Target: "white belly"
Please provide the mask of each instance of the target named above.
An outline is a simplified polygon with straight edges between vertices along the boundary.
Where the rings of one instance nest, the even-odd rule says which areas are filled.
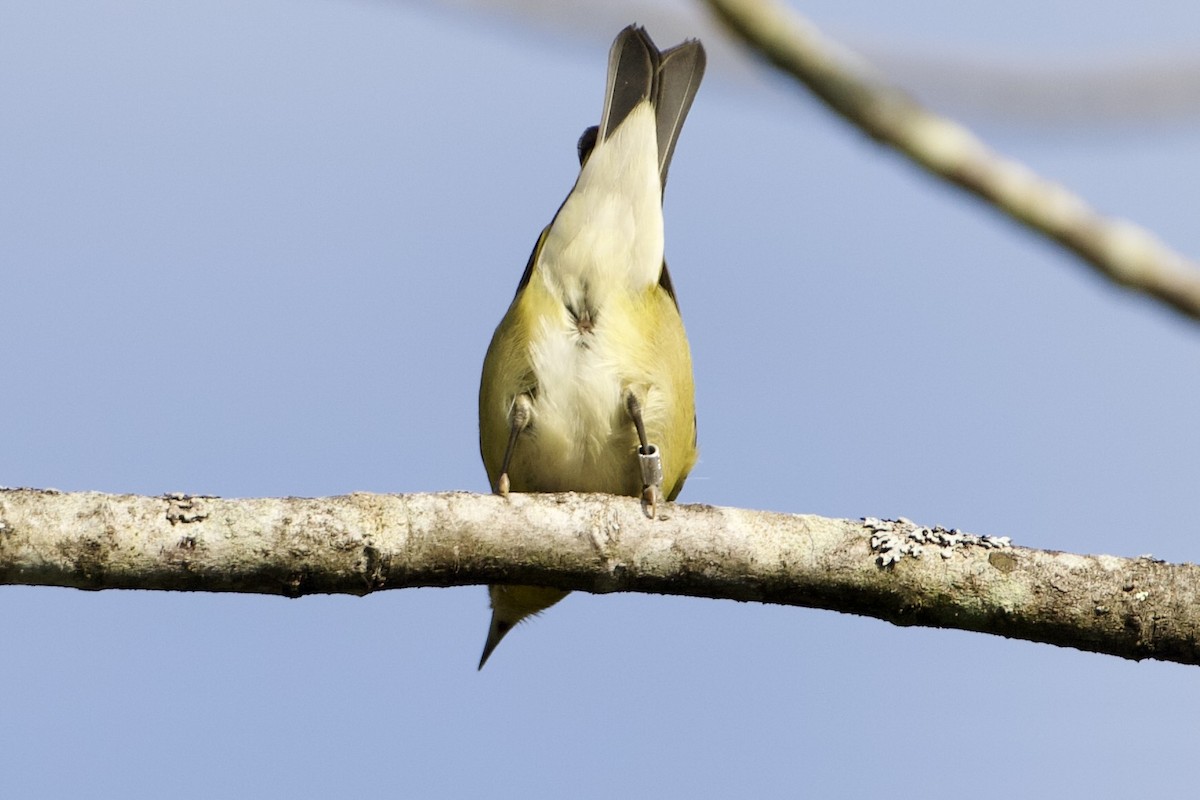
[[[623,405],[623,393],[628,380],[612,356],[612,342],[602,321],[591,332],[581,333],[570,324],[569,316],[564,314],[565,326],[546,319],[531,344],[532,363],[538,386],[533,402],[532,428],[528,442],[522,442],[517,449],[537,462],[529,465],[541,478],[542,491],[555,490],[591,491],[626,494],[640,489],[636,459],[637,435]]]

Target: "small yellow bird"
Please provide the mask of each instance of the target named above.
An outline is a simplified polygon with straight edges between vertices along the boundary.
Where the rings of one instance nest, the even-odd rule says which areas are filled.
[[[675,144],[704,72],[707,57],[699,41],[691,40],[660,52],[642,27],[630,25],[616,37],[610,53],[606,94],[600,126],[587,129],[579,141],[580,173],[574,187],[536,244],[510,307],[494,333],[483,366],[479,403],[481,452],[493,492],[597,492],[641,497],[651,517],[660,499],[674,500],[696,458],[696,427],[690,350],[664,259],[662,196]],[[513,625],[561,600],[568,592],[551,588],[490,585],[492,618],[479,668]]]

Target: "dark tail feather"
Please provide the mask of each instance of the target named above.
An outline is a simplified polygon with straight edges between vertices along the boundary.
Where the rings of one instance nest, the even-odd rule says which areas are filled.
[[[618,35],[611,47],[604,109],[599,131],[601,141],[605,141],[620,125],[633,109],[645,100],[653,98],[659,62],[659,52],[642,28],[630,25]]]
[[[599,131],[599,140],[604,141],[616,130],[633,109],[646,99],[652,103],[656,112],[660,179],[664,188],[669,166],[678,136],[705,71],[706,57],[702,44],[696,40],[690,40],[661,53],[643,28],[632,24],[618,34],[610,52],[606,99]]]
[[[702,44],[697,40],[689,40],[661,54],[661,62],[655,103],[659,154],[660,180],[665,189],[668,170],[676,142],[705,71],[706,55]]]

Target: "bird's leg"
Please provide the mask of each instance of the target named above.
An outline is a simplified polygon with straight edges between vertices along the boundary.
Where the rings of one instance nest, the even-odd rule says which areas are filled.
[[[663,476],[660,454],[657,447],[648,441],[643,418],[641,401],[632,389],[627,389],[625,396],[626,410],[634,424],[639,439],[638,455],[643,485],[642,500],[651,518],[655,518],[657,503],[661,497]]]
[[[532,402],[529,393],[522,393],[515,398],[509,413],[510,432],[502,463],[501,471],[497,484],[497,490],[500,495],[507,496],[510,488],[510,481],[508,475],[508,470],[518,437],[528,425],[532,416]]]

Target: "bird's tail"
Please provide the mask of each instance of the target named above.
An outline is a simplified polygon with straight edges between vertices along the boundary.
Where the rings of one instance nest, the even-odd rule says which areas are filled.
[[[488,587],[493,611],[487,637],[478,668],[481,670],[494,649],[509,631],[525,618],[535,615],[555,604],[566,596],[568,592],[556,589],[541,587],[492,585]]]
[[[605,102],[598,133],[600,142],[605,141],[641,102],[650,101],[655,110],[660,180],[664,188],[671,158],[681,129],[706,68],[706,54],[699,40],[689,40],[665,51],[659,51],[642,26],[630,25],[618,35],[611,48]]]

